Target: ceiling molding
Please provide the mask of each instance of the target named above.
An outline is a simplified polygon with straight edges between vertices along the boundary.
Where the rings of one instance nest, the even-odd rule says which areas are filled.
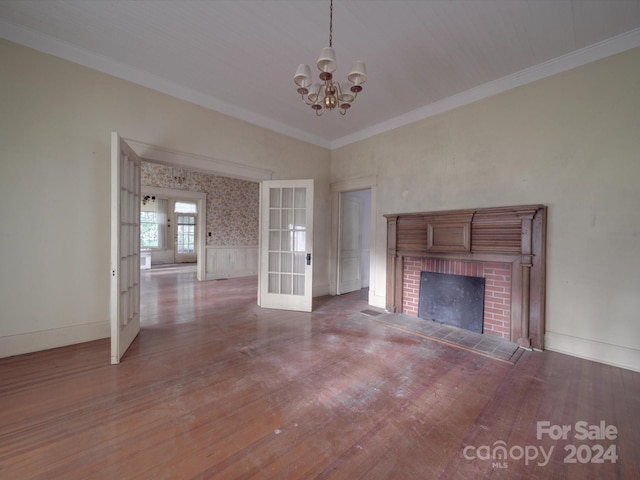
[[[22,45],[81,65],[101,72],[203,107],[269,130],[309,143],[326,148],[330,147],[329,141],[277,121],[240,108],[212,97],[161,78],[125,64],[115,61],[104,56],[76,46],[70,43],[25,27],[15,25],[0,19],[0,37]]]
[[[419,108],[407,113],[330,142],[322,138],[270,118],[237,107],[213,97],[185,87],[79,47],[33,30],[0,20],[0,36],[14,42],[152,89],[171,96],[218,112],[248,123],[312,144],[329,149],[336,149],[388,131],[459,107],[574,68],[640,46],[640,28],[625,33],[471,89]]]
[[[490,82],[425,106],[389,120],[331,142],[331,150],[339,148],[374,136],[399,127],[443,113],[479,100],[487,98],[547,77],[573,69],[587,64],[640,46],[640,28],[622,34],[540,64]]]

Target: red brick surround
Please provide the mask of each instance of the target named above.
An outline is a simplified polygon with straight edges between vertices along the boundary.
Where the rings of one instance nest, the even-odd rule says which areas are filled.
[[[505,263],[485,262],[432,258],[405,257],[403,269],[403,290],[402,307],[403,313],[417,316],[420,280],[420,271],[438,273],[453,274],[485,278],[485,287],[483,333],[509,339],[511,328],[511,265]]]

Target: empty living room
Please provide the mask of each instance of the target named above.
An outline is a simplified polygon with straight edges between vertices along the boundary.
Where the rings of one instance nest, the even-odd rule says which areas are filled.
[[[640,479],[640,50],[640,0],[0,0],[0,479],[500,479]]]

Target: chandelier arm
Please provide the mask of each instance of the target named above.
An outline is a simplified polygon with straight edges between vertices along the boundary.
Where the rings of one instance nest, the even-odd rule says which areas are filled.
[[[306,99],[304,95],[301,95],[301,97],[304,103],[309,106],[313,105],[316,102],[311,102],[307,97]]]

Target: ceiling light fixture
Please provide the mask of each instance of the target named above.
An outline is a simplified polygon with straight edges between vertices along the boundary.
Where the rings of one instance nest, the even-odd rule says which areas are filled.
[[[330,7],[329,46],[323,49],[317,62],[317,67],[321,72],[319,76],[323,83],[312,83],[310,67],[305,64],[300,64],[294,77],[294,81],[298,87],[297,91],[301,96],[303,101],[313,109],[319,117],[326,110],[332,110],[337,107],[341,115],[345,115],[358,94],[363,89],[362,84],[367,80],[365,64],[363,61],[356,61],[351,72],[347,77],[348,81],[341,84],[333,81],[333,73],[337,68],[335,51],[332,47],[333,13],[333,0],[331,0]]]

